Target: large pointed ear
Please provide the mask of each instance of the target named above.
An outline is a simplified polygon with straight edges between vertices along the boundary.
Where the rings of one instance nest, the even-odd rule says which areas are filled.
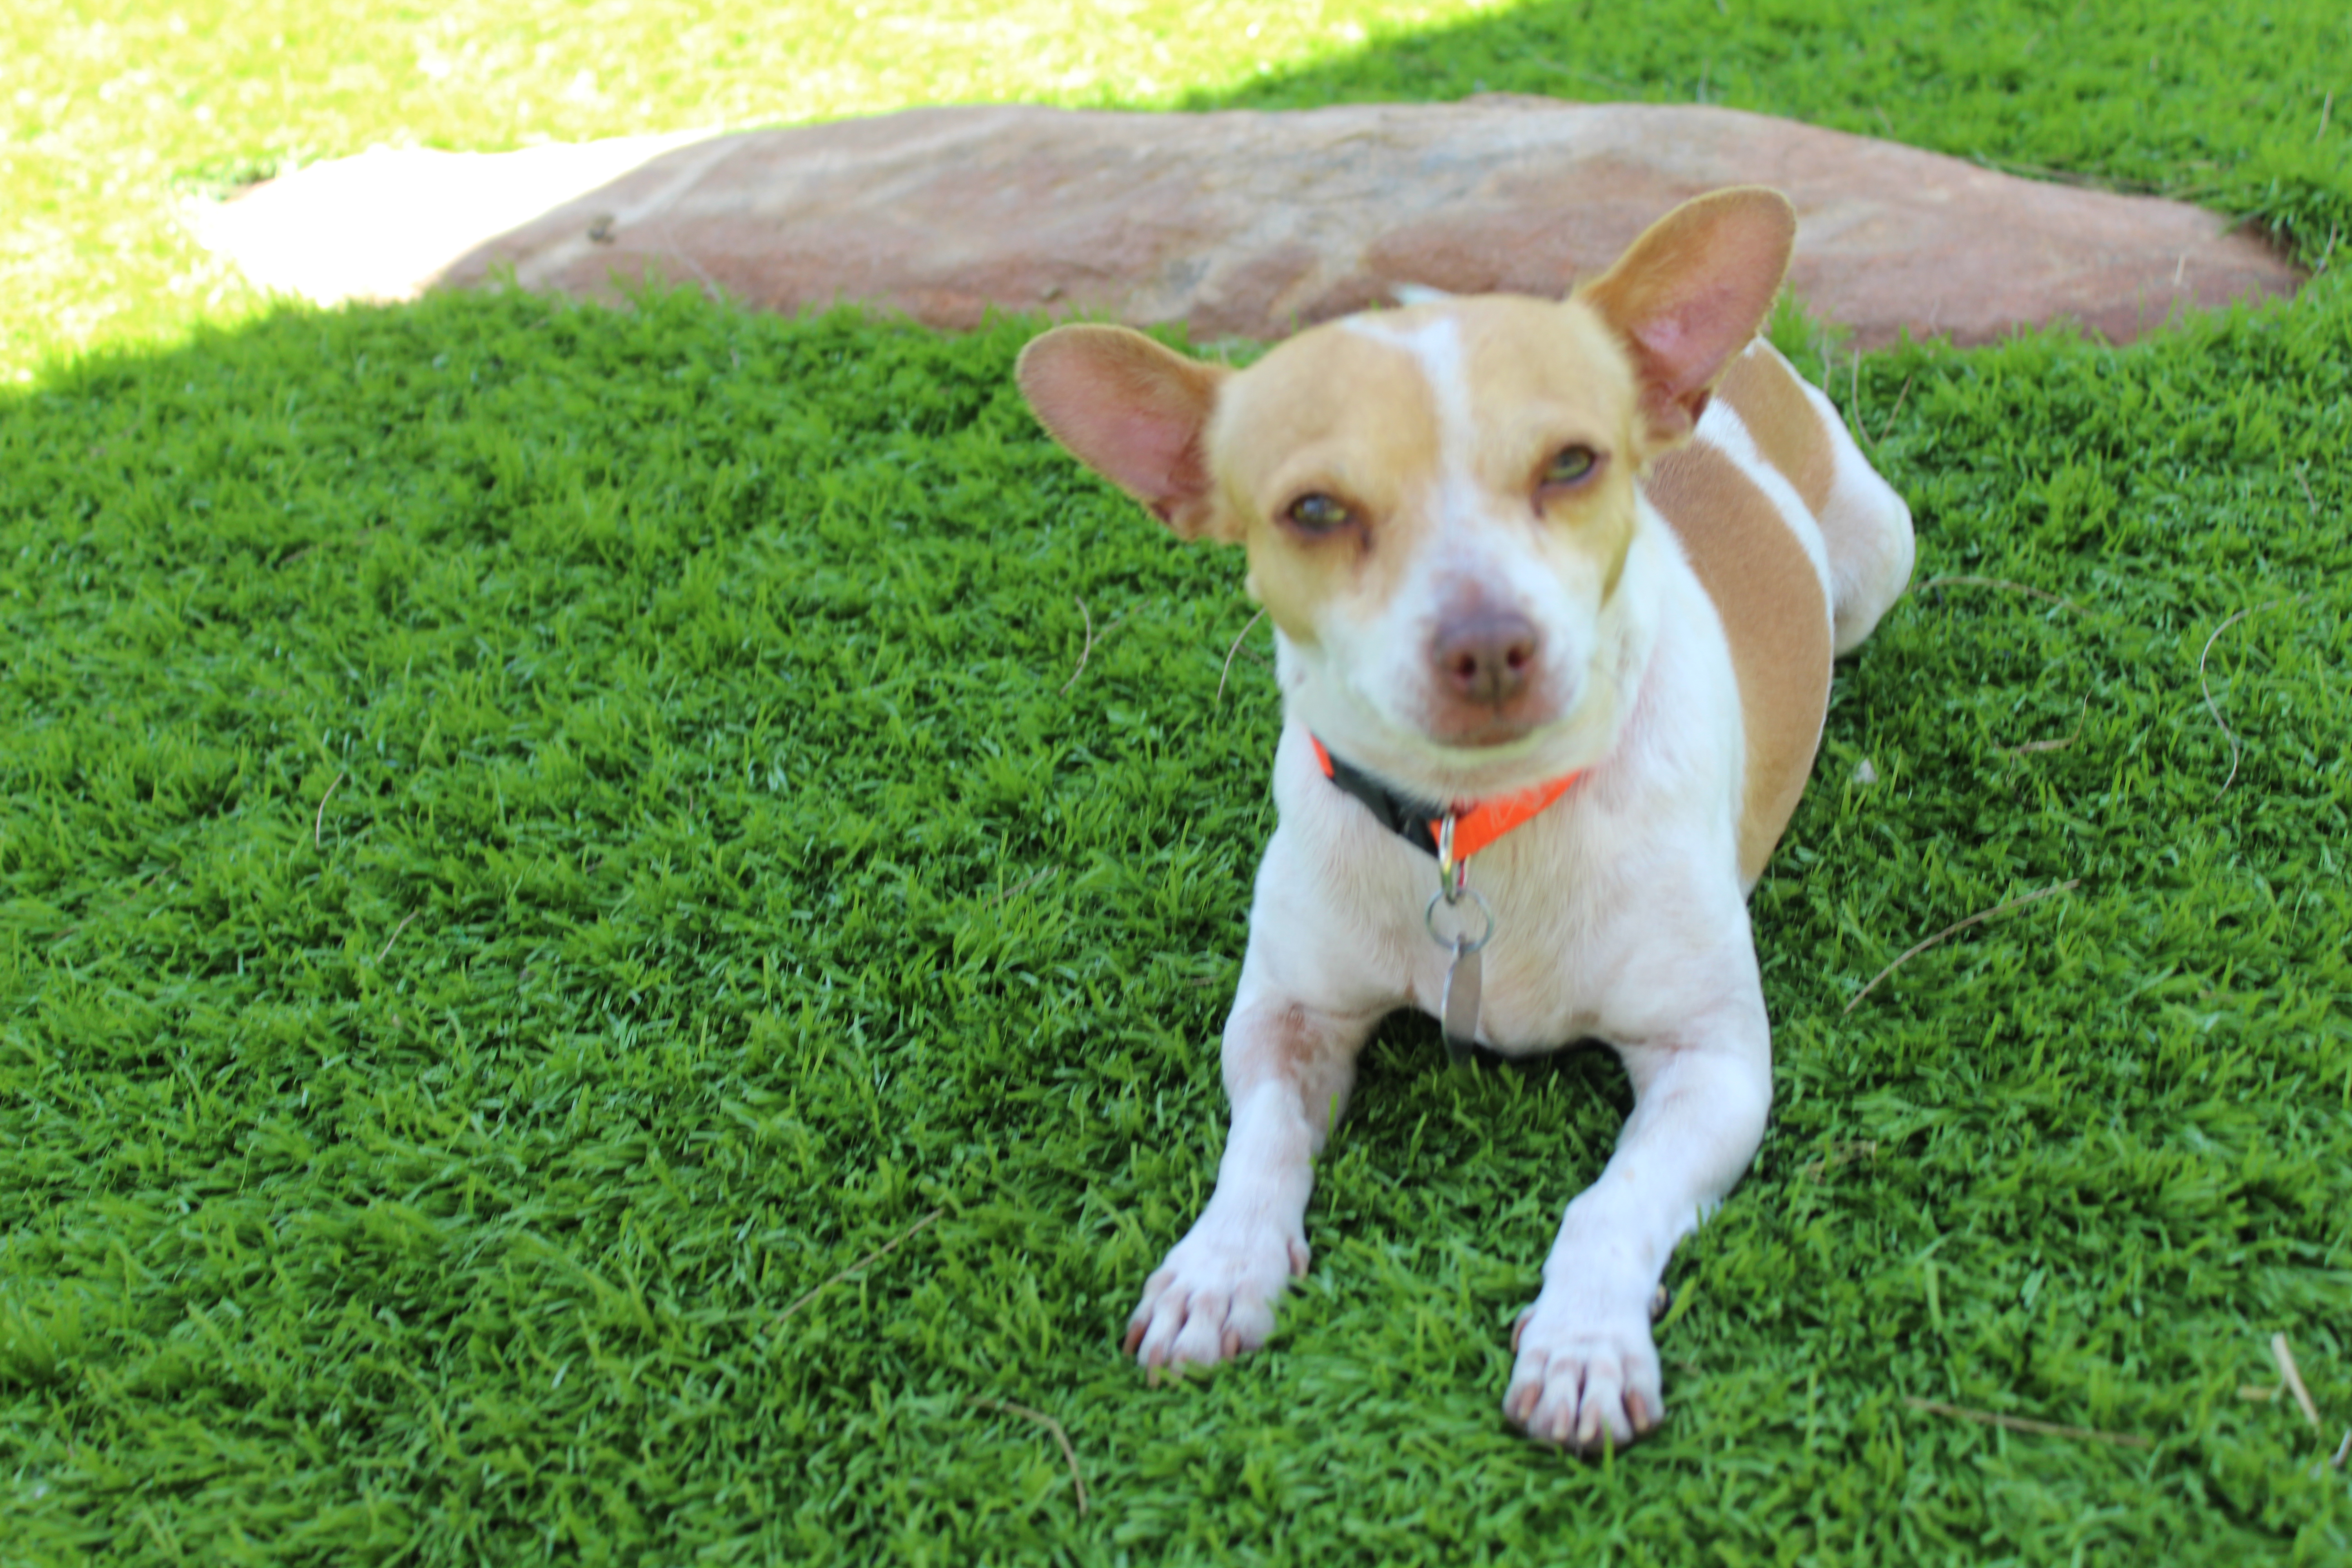
[[[1015,377],[1022,391],[1047,430],[1076,458],[1139,500],[1181,538],[1198,538],[1215,522],[1213,489],[1205,454],[1206,429],[1220,385],[1229,372],[1183,356],[1128,328],[1098,325],[1068,325],[1054,329],[1030,342],[1020,356]]]
[[[1576,293],[1620,333],[1634,360],[1648,436],[1662,446],[1680,439],[1691,432],[1719,376],[1762,327],[1790,261],[1796,228],[1795,210],[1780,192],[1763,187],[1739,187],[1711,193],[1678,206],[1646,230],[1605,274]]]

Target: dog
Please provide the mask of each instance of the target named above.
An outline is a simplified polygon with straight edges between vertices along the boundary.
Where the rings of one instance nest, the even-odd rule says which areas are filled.
[[[1771,1097],[1769,1030],[1745,901],[1794,809],[1818,748],[1835,657],[1861,643],[1906,585],[1915,552],[1908,507],[1864,459],[1832,405],[1759,335],[1789,265],[1797,218],[1778,192],[1741,187],[1696,198],[1660,219],[1609,270],[1564,299],[1434,296],[1308,328],[1239,373],[1189,358],[1123,327],[1065,324],[1026,345],[1016,381],[1051,436],[1182,536],[1245,545],[1248,590],[1274,623],[1284,719],[1272,772],[1279,820],[1256,875],[1246,952],[1221,1053],[1233,1121],[1210,1203],[1145,1285],[1124,1343],[1148,1367],[1224,1362],[1265,1342],[1286,1281],[1307,1271],[1311,1164],[1349,1096],[1356,1054],[1383,1015],[1413,1006],[1439,1017],[1450,1047],[1515,1058],[1594,1039],[1619,1053],[1636,1099],[1606,1168],[1568,1205],[1536,1299],[1517,1318],[1504,1415],[1529,1435],[1586,1453],[1634,1442],[1665,1415],[1652,1310],[1671,1250],[1732,1187],[1760,1143]]]

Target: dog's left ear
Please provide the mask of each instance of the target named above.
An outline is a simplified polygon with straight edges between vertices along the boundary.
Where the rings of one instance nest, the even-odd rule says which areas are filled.
[[[1205,449],[1206,429],[1226,370],[1187,358],[1129,329],[1100,325],[1065,325],[1045,333],[1026,345],[1016,366],[1016,382],[1049,433],[1076,457],[1139,500],[1181,538],[1193,539],[1212,531],[1217,517]]]
[[[1767,318],[1792,252],[1797,216],[1786,195],[1766,187],[1737,187],[1709,194],[1682,205],[1648,228],[1606,273],[1575,293],[1616,330],[1634,360],[1647,437],[1660,447],[1689,435],[1724,370],[1755,336]]]

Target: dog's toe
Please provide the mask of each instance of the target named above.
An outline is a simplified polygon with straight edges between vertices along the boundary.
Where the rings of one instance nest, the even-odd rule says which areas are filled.
[[[1185,1318],[1171,1344],[1171,1361],[1208,1365],[1233,1358],[1245,1347],[1240,1304],[1225,1293],[1210,1291],[1196,1295],[1188,1304]]]
[[[1294,1270],[1302,1268],[1307,1251],[1298,1239],[1204,1237],[1196,1228],[1147,1281],[1143,1298],[1129,1321],[1122,1344],[1146,1367],[1188,1364],[1212,1365],[1261,1347],[1273,1332],[1275,1301]]]
[[[1664,1414],[1660,1369],[1643,1311],[1601,1316],[1539,1300],[1518,1319],[1514,1330],[1515,1365],[1502,1405],[1507,1417],[1532,1436],[1588,1454],[1627,1446],[1655,1428]]]

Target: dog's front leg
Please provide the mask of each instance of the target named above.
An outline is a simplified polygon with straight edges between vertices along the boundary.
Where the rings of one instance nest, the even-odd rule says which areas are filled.
[[[1260,1346],[1273,1331],[1274,1302],[1292,1275],[1304,1275],[1309,1261],[1303,1220],[1312,1186],[1311,1163],[1344,1105],[1358,1051],[1377,1016],[1342,1016],[1271,994],[1255,982],[1250,963],[1223,1036],[1222,1067],[1234,1116],[1212,1199],[1196,1223],[1149,1279],[1126,1331],[1125,1348],[1148,1366],[1186,1363],[1212,1364]]]
[[[1568,1205],[1559,1237],[1543,1267],[1543,1288],[1514,1328],[1515,1368],[1504,1402],[1505,1414],[1531,1435],[1591,1453],[1609,1441],[1621,1447],[1654,1427],[1664,1416],[1661,1370],[1651,1333],[1651,1304],[1672,1249],[1739,1178],[1761,1141],[1770,1098],[1769,1040],[1760,992],[1749,992],[1663,1039],[1620,1048],[1637,1097],[1612,1156],[1597,1181]]]

